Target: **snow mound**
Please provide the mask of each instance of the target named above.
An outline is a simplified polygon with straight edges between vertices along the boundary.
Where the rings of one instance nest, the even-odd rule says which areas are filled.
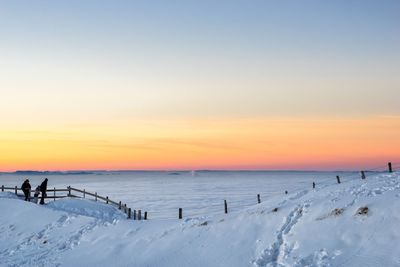
[[[20,198],[16,195],[14,194],[16,193],[8,192],[0,192],[0,199],[18,199]]]
[[[116,222],[117,220],[126,219],[126,215],[124,214],[114,206],[108,205],[103,203],[97,202],[91,200],[79,199],[68,198],[57,201],[48,202],[47,206],[55,210],[62,211],[72,214],[86,216],[95,218],[103,221],[110,222]]]

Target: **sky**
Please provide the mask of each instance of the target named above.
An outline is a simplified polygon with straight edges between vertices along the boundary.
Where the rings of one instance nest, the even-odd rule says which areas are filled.
[[[0,171],[28,170],[75,170],[108,169],[112,170],[249,169],[331,170],[367,168],[384,164],[388,161],[400,162],[400,15],[400,1],[203,1],[56,1],[0,0]]]

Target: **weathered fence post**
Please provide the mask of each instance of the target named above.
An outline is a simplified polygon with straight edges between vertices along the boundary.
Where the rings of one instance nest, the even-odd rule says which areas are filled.
[[[141,210],[138,210],[138,220],[141,220],[142,218],[141,214]]]
[[[95,201],[97,201],[97,192],[95,192]]]
[[[145,212],[144,213],[144,220],[147,220],[147,213],[148,215],[147,211]]]
[[[361,177],[362,179],[366,179],[366,176],[364,171],[361,171]]]
[[[53,198],[54,196],[54,202],[56,199],[56,188],[54,186]]]
[[[134,210],[133,217],[134,220],[138,219],[137,218],[137,212],[138,211]]]
[[[109,204],[109,198],[110,197],[106,196],[106,204]]]
[[[392,163],[390,162],[389,161],[388,166],[389,172],[392,173],[393,172],[392,167]]]
[[[229,213],[228,212],[228,209],[227,202],[228,201],[224,200],[224,206],[225,214]]]
[[[314,181],[312,184],[313,188],[314,190],[316,186],[315,182]]]
[[[179,208],[179,213],[178,218],[181,219],[183,218],[183,213],[182,208]]]
[[[127,204],[124,204],[124,212],[127,213]]]
[[[72,196],[71,195],[71,188],[72,187],[68,186],[68,197]]]
[[[341,183],[340,178],[339,176],[336,176],[337,180],[337,183],[340,184]]]
[[[119,201],[118,209],[121,210],[121,205],[122,207],[121,201]]]
[[[17,195],[17,186],[15,186],[15,195]]]
[[[257,194],[257,199],[259,205],[261,203],[260,194]]]
[[[86,192],[84,188],[83,191],[83,198],[85,198]]]
[[[288,194],[288,191],[286,189],[285,194]]]
[[[4,185],[2,185],[2,187],[1,191],[4,192]]]
[[[129,208],[128,211],[128,219],[131,219],[131,208]]]

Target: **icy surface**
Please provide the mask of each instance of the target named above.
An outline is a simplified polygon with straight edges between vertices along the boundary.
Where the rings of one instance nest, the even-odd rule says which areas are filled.
[[[65,188],[69,185],[76,188],[98,193],[103,196],[109,196],[111,200],[121,201],[133,209],[139,209],[148,211],[152,218],[176,218],[178,208],[183,208],[186,215],[195,216],[210,214],[222,214],[224,200],[228,201],[230,211],[239,211],[246,207],[253,205],[257,202],[257,194],[260,194],[263,201],[271,197],[283,195],[285,191],[296,192],[310,188],[314,180],[319,186],[332,184],[336,184],[336,175],[340,175],[342,180],[345,181],[360,177],[358,172],[313,172],[253,171],[231,172],[217,171],[181,172],[98,172],[86,175],[20,175],[0,174],[0,185],[13,187],[21,185],[25,178],[29,178],[34,189],[46,176],[49,180],[48,187]]]
[[[185,219],[152,218],[147,221],[128,221],[123,213],[111,206],[87,200],[65,199],[43,206],[25,202],[17,198],[11,193],[0,193],[0,266],[149,266],[153,267],[196,266],[262,267],[267,266],[400,266],[400,230],[400,177],[399,173],[368,174],[367,180],[348,176],[340,185],[336,184],[334,176],[328,175],[317,180],[317,188],[312,190],[310,176],[297,179],[287,178],[267,181],[254,179],[243,178],[233,183],[239,200],[247,201],[249,187],[254,191],[270,184],[279,189],[264,198],[261,204],[247,204],[226,215],[221,212],[200,216],[189,216],[184,213]],[[210,190],[202,196],[228,194],[230,190],[218,188],[226,182],[215,181],[214,187],[207,185],[204,190]],[[169,203],[163,194],[164,186],[158,187],[164,207],[176,208],[175,198]],[[282,191],[282,187],[289,181],[294,183],[286,196]],[[205,204],[214,202],[213,198],[199,198]],[[183,177],[177,175],[170,179],[179,179],[185,184]],[[109,193],[116,183],[110,182]],[[133,196],[131,204],[135,203],[137,196]],[[157,191],[157,185],[153,183],[153,190]],[[187,189],[194,185],[182,185]],[[189,198],[191,203],[195,202],[194,198]],[[97,181],[92,185],[104,183]]]

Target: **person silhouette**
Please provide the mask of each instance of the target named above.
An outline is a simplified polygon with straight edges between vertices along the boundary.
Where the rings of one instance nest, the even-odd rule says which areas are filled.
[[[45,204],[44,201],[45,196],[46,198],[47,184],[48,180],[46,177],[45,179],[41,184],[40,186],[41,196],[40,204],[42,205]]]
[[[31,186],[29,182],[29,179],[26,179],[23,184],[22,183],[21,189],[23,192],[25,196],[25,201],[30,201]]]

